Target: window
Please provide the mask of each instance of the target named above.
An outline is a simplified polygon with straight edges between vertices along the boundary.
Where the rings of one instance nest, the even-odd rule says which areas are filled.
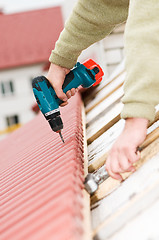
[[[19,119],[18,115],[14,115],[12,116],[6,117],[6,122],[8,127],[10,127],[11,126],[19,123]]]
[[[14,86],[13,81],[4,81],[6,82],[1,82],[0,85],[0,91],[2,95],[3,96],[10,96],[14,94]]]

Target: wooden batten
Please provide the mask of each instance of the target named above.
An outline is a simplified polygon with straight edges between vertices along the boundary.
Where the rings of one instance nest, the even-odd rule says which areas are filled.
[[[120,102],[122,97],[124,93],[123,91],[123,87],[121,87],[118,89],[107,98],[98,105],[95,107],[87,114],[86,119],[86,124],[87,124],[86,126],[88,127],[100,118],[100,116],[104,115],[107,112],[111,109],[112,105],[113,105]]]
[[[85,109],[86,113],[87,113],[92,110],[92,109],[98,105],[104,100],[107,98],[114,92],[123,85],[124,80],[125,76],[125,71],[120,77],[116,79],[106,87],[101,90],[91,102],[87,104]]]
[[[108,79],[105,79],[105,76],[102,81],[99,85],[99,86],[96,87],[92,93],[92,94],[87,95],[84,99],[85,105],[87,105],[94,99],[95,99],[97,94],[104,88],[106,89],[106,87],[121,75],[124,73],[125,69],[125,65],[124,60],[111,75]]]
[[[85,240],[92,240],[91,224],[90,207],[90,196],[86,190],[84,188],[83,193],[83,217],[84,215],[83,225],[84,233],[82,239]],[[83,124],[84,142],[84,177],[86,177],[88,173],[88,160],[87,155],[88,157],[87,151],[87,147],[86,132],[86,128],[85,130],[86,123],[85,114],[84,105],[82,108],[82,120]]]
[[[143,147],[143,149],[141,153],[141,157],[139,161],[136,163],[134,165],[136,169],[139,169],[147,160],[151,158],[158,153],[159,145],[159,126],[158,128],[148,135],[145,141],[141,146]],[[91,201],[92,204],[96,203],[95,202],[100,200],[105,197],[113,191],[120,185],[120,181],[118,181],[112,178],[108,178],[107,180],[102,183],[96,193],[92,196]],[[132,173],[133,172],[129,172],[127,173],[121,174],[124,180],[128,178]]]
[[[93,235],[94,239],[101,239],[99,240],[109,239],[119,232],[126,224],[129,220],[129,224],[135,217],[137,218],[140,212],[141,213],[152,206],[158,200],[159,196],[159,182],[158,178],[159,164],[158,157],[159,159],[159,153],[156,153],[153,158],[149,157],[149,161],[126,181],[120,185],[120,187],[106,198],[102,200],[97,208],[93,210],[92,215],[95,220],[93,223]],[[159,147],[159,142],[157,139],[156,146]],[[113,208],[110,207],[113,205]]]
[[[125,123],[126,122],[122,119],[119,121],[106,131],[95,140],[89,145],[88,146],[88,155],[89,165],[93,163],[93,162],[97,160],[97,162],[99,158],[110,149],[110,147],[115,140],[119,135],[124,127]]]
[[[159,190],[155,194],[155,189],[159,185],[159,181],[156,182],[158,169],[159,169],[159,163],[157,163],[157,158],[159,154],[159,107],[158,105],[154,122],[148,125],[147,136],[143,144],[140,145],[138,149],[141,153],[141,157],[139,161],[134,164],[136,171],[135,173],[129,172],[121,174],[124,180],[121,182],[110,177],[101,184],[100,184],[98,189],[90,199],[93,219],[93,240],[103,240],[107,239],[114,240],[111,236],[114,236],[124,225],[128,221],[133,217],[137,215],[140,210],[144,210],[144,206],[149,206],[150,203],[159,196]],[[96,171],[105,164],[109,151],[116,140],[123,130],[126,121],[120,118],[120,114],[123,107],[121,100],[123,93],[123,83],[125,79],[126,73],[124,70],[124,64],[118,68],[116,73],[108,79],[108,82],[102,82],[93,92],[90,96],[86,97],[85,105],[86,119],[86,130],[88,154],[88,165],[87,163],[88,172],[92,172]],[[131,183],[134,187],[138,186],[136,179],[140,182],[144,181],[143,187],[140,188],[143,193],[140,194],[131,188]],[[146,192],[144,188],[147,184],[146,179],[142,179],[142,177],[148,177],[150,183],[148,192]],[[145,199],[147,198],[142,208],[142,204],[137,208],[135,208],[135,203]],[[152,179],[151,179],[151,175],[148,170],[151,163],[148,160],[152,159],[153,165],[150,169],[151,173],[155,172]],[[151,181],[153,179],[154,186],[151,189]],[[148,193],[153,195],[153,197],[148,198]],[[123,217],[123,221],[120,221],[120,217]],[[128,217],[127,211],[131,213]],[[130,190],[128,194],[126,189]],[[157,167],[155,171],[155,163]],[[143,173],[140,177],[140,172]]]
[[[87,143],[89,144],[91,143],[107,130],[112,126],[118,121],[120,120],[120,116],[121,110],[123,106],[122,103],[118,103],[114,106],[112,106],[112,107],[105,115],[100,117],[101,118],[97,120],[99,121],[94,122],[91,126],[87,128]]]
[[[124,120],[121,119],[121,120],[110,128],[107,132],[100,136],[101,139],[102,137],[102,140],[99,140],[100,145],[101,145],[99,149],[97,143],[98,143],[98,139],[97,138],[96,142],[89,145],[88,149],[90,153],[88,156],[90,160],[88,169],[90,173],[96,170],[102,166],[105,162],[107,158],[108,154],[108,151],[111,147],[115,141],[122,131],[124,127]],[[140,146],[140,150],[141,150],[150,144],[150,142],[152,142],[158,137],[159,115],[159,111],[157,111],[156,114],[155,118],[153,122],[149,124],[148,133],[149,134],[147,138],[145,139],[144,143]],[[91,148],[96,149],[99,151],[99,155],[98,153],[91,152]],[[100,141],[106,142],[106,146],[101,144]],[[94,156],[95,154],[95,158]]]
[[[159,127],[157,127],[157,128],[152,131],[152,132],[148,134],[145,140],[140,146],[138,149],[140,151],[141,151],[149,145],[159,137]]]

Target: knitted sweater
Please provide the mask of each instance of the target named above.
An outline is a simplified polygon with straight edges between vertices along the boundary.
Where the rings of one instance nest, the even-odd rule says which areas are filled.
[[[117,25],[127,20],[124,39],[125,41],[126,73],[127,71],[124,87],[124,96],[122,99],[124,106],[121,115],[122,118],[128,118],[132,117],[141,118],[146,118],[151,121],[155,118],[155,105],[159,103],[159,82],[158,78],[159,74],[159,66],[158,62],[159,54],[159,32],[158,28],[159,18],[159,1],[151,0],[130,0],[130,5],[128,0],[78,0],[78,1],[70,17],[66,23],[65,27],[56,43],[55,48],[52,52],[49,60],[53,63],[70,69],[74,66],[81,51],[85,49],[92,44],[106,37],[113,29]]]

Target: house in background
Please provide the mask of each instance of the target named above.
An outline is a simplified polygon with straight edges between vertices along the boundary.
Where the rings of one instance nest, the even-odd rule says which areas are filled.
[[[32,88],[31,83],[33,78],[38,75],[46,74],[46,70],[48,69],[49,65],[48,59],[58,37],[64,25],[64,23],[68,17],[76,1],[63,1],[60,6],[12,14],[3,14],[1,11],[0,18],[0,31],[4,33],[1,35],[0,56],[1,56],[0,61],[0,139],[21,125],[31,120],[34,116],[34,112],[32,111],[32,107],[35,102],[32,92]],[[104,70],[105,76],[109,76],[115,68],[123,59],[123,36],[124,26],[120,26],[115,30],[105,39],[93,45],[86,50],[85,49],[78,60],[82,62],[88,58],[92,58],[99,63]]]
[[[34,103],[34,98],[33,98],[31,82],[33,77],[43,74],[48,66],[48,58],[63,27],[63,20],[61,7],[54,7],[41,10],[37,10],[6,15],[1,13],[0,18],[0,29],[1,33],[0,56],[1,56],[0,61],[0,136],[3,136],[16,127],[27,122],[33,118],[34,114],[31,107]]]
[[[34,117],[34,112],[32,111],[32,107],[35,102],[32,92],[32,79],[36,76],[46,74],[46,70],[48,70],[49,64],[48,59],[58,37],[63,28],[64,23],[68,16],[74,4],[69,3],[69,10],[65,1],[59,6],[37,10],[30,11],[11,14],[4,14],[1,11],[0,18],[0,31],[4,33],[1,35],[0,56],[1,56],[0,61],[0,139],[5,137],[9,133],[30,120]],[[84,53],[81,58],[82,60],[88,57],[93,57],[94,55]],[[87,51],[92,53],[92,49]]]

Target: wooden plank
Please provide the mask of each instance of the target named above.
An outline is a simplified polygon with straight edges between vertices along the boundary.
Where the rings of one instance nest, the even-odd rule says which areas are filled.
[[[110,239],[111,236],[118,231],[127,223],[136,216],[143,211],[144,211],[149,207],[151,207],[153,203],[157,201],[159,197],[159,182],[158,177],[157,179],[153,184],[148,186],[148,188],[143,190],[143,191],[138,194],[134,196],[130,196],[130,198],[128,202],[122,206],[121,206],[112,214],[101,223],[93,232],[93,239],[96,240],[96,239],[101,240]],[[137,182],[136,185],[137,187]]]
[[[102,199],[112,192],[116,189],[117,189],[120,184],[120,181],[118,181],[110,177],[111,178],[109,178],[101,184],[100,184],[98,189],[96,193],[92,196],[91,201],[92,205],[93,204],[101,199]],[[147,147],[143,150],[142,149],[141,155],[141,159],[135,164],[136,169],[138,169],[148,160],[158,153],[159,149],[159,129],[158,127],[156,131],[155,132],[155,136],[157,131],[158,137],[155,141],[154,141]],[[127,172],[129,173],[125,173],[121,174],[124,180],[128,178],[131,174],[132,176],[132,172]]]
[[[88,146],[89,168],[88,166],[89,172],[93,172],[104,164],[108,155],[108,152],[112,146],[116,139],[121,133],[124,127],[124,120],[122,119],[113,126],[107,131]],[[158,123],[159,117],[159,110],[156,114],[154,122],[151,123],[147,131],[148,134],[152,131],[159,126],[159,121]],[[99,141],[99,145],[98,147],[98,143]],[[105,142],[106,144],[106,145],[104,144]],[[93,150],[94,148],[94,152]],[[97,148],[97,152],[96,150]]]
[[[102,89],[99,93],[96,94],[95,98],[86,105],[85,110],[87,114],[90,111],[96,106],[100,103],[105,99],[108,97],[119,88],[122,86],[125,78],[126,73],[125,72],[122,74],[116,79],[106,87]]]
[[[121,207],[121,202],[119,201],[120,197],[123,202],[124,205],[126,201],[124,198],[127,195],[128,189],[133,189],[133,187],[132,186],[128,186],[126,191],[122,189],[123,193],[119,192],[118,191],[119,196],[115,196],[116,192],[122,187],[123,189],[123,185],[128,181],[130,181],[129,179],[132,179],[131,182],[135,183],[134,188],[134,189],[138,189],[140,185],[139,186],[139,181],[136,177],[136,173],[139,178],[142,176],[145,180],[140,180],[141,184],[143,184],[143,185],[148,183],[148,174],[151,182],[152,181],[152,177],[158,179],[158,175],[159,167],[158,160],[159,154],[156,159],[155,157],[154,163],[151,161],[147,161],[149,162],[145,164],[145,162],[157,153],[158,155],[159,149],[159,132],[158,128],[159,124],[157,120],[148,130],[149,136],[146,140],[142,146],[142,148],[147,146],[150,142],[152,144],[151,145],[143,150],[141,154],[142,157],[140,161],[136,164],[138,171],[134,173],[131,177],[121,184],[120,182],[111,178],[107,179],[100,187],[104,194],[94,201],[93,197],[92,200],[92,204],[96,202],[96,200],[101,200],[92,206],[94,207],[94,206],[99,204],[99,207],[98,207],[93,210],[95,219],[93,220],[94,224],[94,228],[96,223],[100,224],[98,225],[100,226],[95,229],[96,233],[97,234],[93,234],[95,240],[96,239],[108,239],[106,238],[110,236],[106,234],[108,232],[104,229],[111,226],[109,224],[108,226],[102,223],[101,219],[99,219],[98,213],[102,214],[102,211],[105,215],[105,209],[109,209],[110,210],[113,204],[113,197],[115,202],[118,206],[120,210]],[[118,221],[120,224],[120,217],[116,222],[115,218],[115,223],[112,228],[112,229],[116,229],[114,227]],[[131,174],[127,173],[123,175],[124,179],[125,179]],[[129,195],[130,199],[131,199],[133,195],[135,195],[132,191]],[[106,216],[104,216],[104,223],[107,222],[108,225],[109,221],[105,220]],[[110,201],[110,207],[107,199],[109,198],[112,197]],[[103,201],[106,201],[105,205],[101,205]],[[155,121],[156,120],[158,119],[158,114],[157,112]],[[119,210],[117,210],[113,209],[114,213]],[[127,210],[123,214],[123,215],[127,214]],[[123,224],[123,225],[127,222],[127,218]],[[114,230],[110,233],[114,235]],[[113,214],[109,212],[109,216]],[[114,239],[110,239],[110,240],[114,240],[117,238],[112,238]],[[107,196],[107,198],[102,199],[104,198],[103,197]],[[137,210],[140,212],[141,208]],[[134,210],[131,212],[134,213]],[[142,168],[139,167],[142,166]],[[99,231],[97,231],[98,228]],[[153,140],[156,139],[155,141]],[[115,200],[118,199],[117,201]],[[119,230],[118,228],[117,231]]]
[[[121,87],[118,89],[107,98],[100,103],[90,111],[88,113],[86,116],[86,122],[87,126],[88,126],[94,122],[92,121],[96,121],[99,117],[100,118],[101,113],[102,114],[104,114],[104,112],[108,111],[108,109],[113,105],[111,104],[115,104],[115,103],[120,101],[124,93],[123,88],[124,87]]]
[[[88,146],[88,150],[89,168],[89,172],[93,172],[94,171],[100,167],[105,163],[108,151],[109,151],[117,138],[120,135],[124,128],[125,122],[125,120],[121,119],[109,129],[105,132],[98,138],[94,141]]]
[[[129,220],[128,224],[126,224],[118,231],[109,238],[109,240],[120,240],[127,239],[127,236],[129,236],[129,240],[139,239],[142,240],[150,239],[153,240],[158,240],[159,238],[158,215],[159,209],[159,200],[154,199],[156,200],[146,208],[144,209],[136,215],[133,219]],[[132,230],[133,228],[133,232]]]
[[[108,79],[104,79],[106,78],[104,77],[101,83],[93,90],[91,94],[87,95],[88,96],[84,98],[84,102],[86,106],[88,104],[96,97],[97,93],[98,93],[104,88],[106,87],[116,79],[122,74],[123,74],[125,70],[124,71],[125,67],[125,63],[123,60],[122,63],[120,63],[116,69],[110,76]]]
[[[116,139],[121,133],[123,130],[125,123],[126,122],[122,119],[119,121],[109,129],[93,142],[88,146],[88,152],[89,152],[88,156],[89,160],[89,164],[91,164],[96,161],[101,162],[101,160],[100,159],[104,157],[106,160],[107,153],[110,149],[114,143]],[[148,131],[148,135],[144,142],[140,147],[138,150],[140,151],[147,146],[154,140],[158,137],[158,132],[157,128],[159,127],[159,121],[157,121],[156,123],[149,128],[148,127],[147,133]],[[92,169],[94,170],[98,169],[96,168]],[[101,167],[103,165],[102,163]]]
[[[100,152],[104,150],[113,140],[114,139],[120,134],[123,129],[125,125],[125,120],[123,119],[121,119],[110,128],[101,135],[89,145],[88,146],[88,154],[89,162],[93,160],[94,158],[94,154],[98,154],[98,150]],[[106,144],[105,142],[106,140]]]
[[[140,151],[141,151],[148,146],[159,137],[159,125],[158,127],[159,124],[159,120],[158,123],[155,127],[157,128],[155,129],[147,135],[146,139],[144,141],[140,146],[138,149]]]
[[[88,127],[86,132],[87,136],[87,143],[90,144],[92,142],[107,130],[119,120],[120,120],[120,114],[123,107],[123,105],[120,101],[120,103],[115,104],[109,111],[104,114],[105,115],[99,118],[101,119],[97,119],[99,120],[95,122],[89,127]]]
[[[95,93],[97,93],[102,90],[105,86],[107,86],[108,83],[110,83],[120,76],[125,70],[125,60],[123,60],[117,67],[115,70],[108,78],[105,82],[103,80],[101,83],[97,88],[96,90],[97,92]]]
[[[109,106],[103,111],[97,115],[94,116],[92,120],[88,123],[86,125],[87,130],[92,128],[93,125],[97,126],[97,122],[100,122],[100,119],[106,115],[108,113],[109,115],[109,113],[112,109],[112,108],[118,104],[122,103],[121,102],[121,99],[120,98],[118,99]]]
[[[84,188],[83,190],[83,217],[84,215],[83,221],[83,225],[84,233],[82,237],[83,240],[90,240],[92,239],[91,232],[91,224],[90,207],[90,196],[86,190]],[[83,125],[84,143],[84,177],[86,177],[88,173],[88,160],[87,155],[88,157],[87,150],[86,132],[85,126],[86,126],[85,112],[84,107],[83,105],[82,110],[82,121]]]
[[[158,160],[159,153],[158,153],[152,158],[148,160],[146,164],[145,164],[129,178],[121,184],[119,188],[117,189],[111,194],[102,200],[100,201],[99,206],[92,210],[92,216],[93,222],[92,226],[94,230],[95,229],[107,218],[114,213],[120,208],[129,202],[135,196],[143,192],[157,180],[158,180],[159,161]]]

